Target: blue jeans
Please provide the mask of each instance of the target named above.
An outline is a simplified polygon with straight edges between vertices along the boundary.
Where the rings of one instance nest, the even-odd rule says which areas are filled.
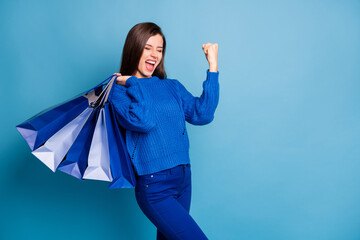
[[[190,164],[183,164],[175,167],[158,172],[146,175],[137,176],[137,181],[135,189],[136,200],[140,208],[147,217],[157,228],[157,240],[189,240],[195,239],[197,240],[208,239],[189,213],[191,197],[191,173]]]

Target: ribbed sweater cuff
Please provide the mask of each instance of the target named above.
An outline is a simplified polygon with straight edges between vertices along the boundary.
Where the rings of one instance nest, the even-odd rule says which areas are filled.
[[[133,85],[138,84],[138,78],[136,76],[133,76],[129,77],[126,81],[125,86],[128,87],[132,86]]]
[[[219,72],[220,71],[214,72],[210,72],[208,68],[207,71],[207,76],[206,80],[213,81],[214,81],[218,80]]]

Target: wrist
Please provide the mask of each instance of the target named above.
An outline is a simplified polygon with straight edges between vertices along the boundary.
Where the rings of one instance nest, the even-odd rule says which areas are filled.
[[[216,64],[209,64],[209,71],[212,72],[217,72],[218,70],[218,65]]]

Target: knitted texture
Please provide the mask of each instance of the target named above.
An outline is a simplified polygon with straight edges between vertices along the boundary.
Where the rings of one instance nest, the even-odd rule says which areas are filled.
[[[132,76],[127,79],[125,86],[117,84],[114,85],[109,101],[114,105],[119,122],[122,127],[126,129],[126,146],[133,165],[138,175],[148,174],[171,168],[180,164],[190,163],[189,152],[189,141],[185,121],[194,125],[204,125],[210,123],[214,118],[214,114],[218,104],[219,98],[219,82],[218,80],[219,72],[211,72],[207,68],[206,75],[206,79],[203,83],[203,91],[200,97],[194,97],[177,79],[160,79],[156,76],[148,78],[139,78]]]

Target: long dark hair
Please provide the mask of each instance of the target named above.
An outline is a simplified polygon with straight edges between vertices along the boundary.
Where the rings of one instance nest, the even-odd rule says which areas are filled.
[[[162,57],[161,61],[154,71],[153,76],[157,76],[158,78],[163,79],[167,78],[164,65],[165,52],[166,48],[166,42],[165,37],[160,27],[154,23],[150,22],[142,22],[144,23],[139,23],[132,27],[127,36],[123,49],[120,70],[121,75],[131,75],[135,74],[144,48],[147,41],[150,37],[160,33],[163,39],[163,46]]]

